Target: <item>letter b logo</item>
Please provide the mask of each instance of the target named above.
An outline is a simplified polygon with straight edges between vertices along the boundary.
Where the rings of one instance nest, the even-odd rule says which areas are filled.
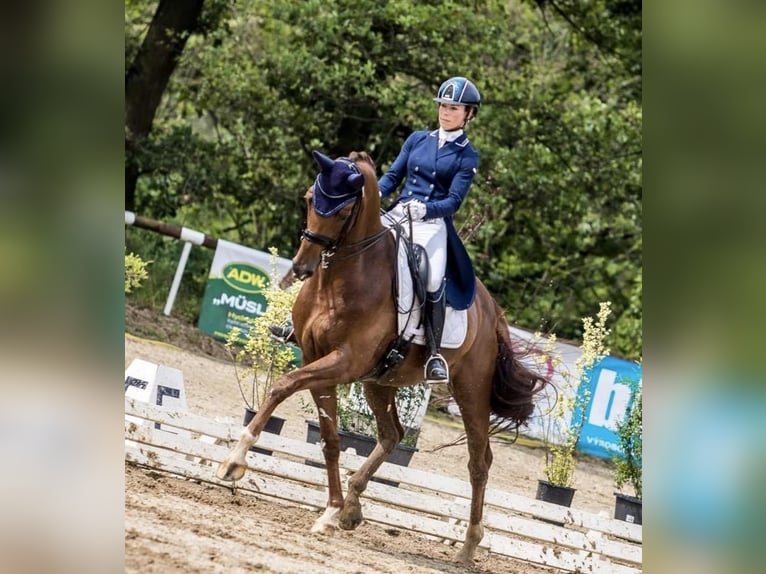
[[[592,398],[588,422],[595,426],[605,427],[611,430],[616,430],[617,424],[623,419],[630,397],[630,387],[626,384],[616,382],[617,372],[602,367],[599,372]]]

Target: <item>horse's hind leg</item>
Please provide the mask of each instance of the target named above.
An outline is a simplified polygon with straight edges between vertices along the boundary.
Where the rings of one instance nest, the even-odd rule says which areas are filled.
[[[378,441],[373,451],[359,469],[349,480],[347,493],[339,519],[340,526],[344,529],[355,529],[361,522],[363,517],[359,497],[366,488],[370,479],[374,473],[396,447],[403,435],[403,430],[396,411],[395,400],[396,388],[390,387],[383,387],[374,383],[365,383],[364,388],[366,399],[376,419],[378,437]]]
[[[463,545],[457,557],[458,562],[468,566],[472,565],[475,552],[484,535],[484,529],[482,523],[484,501],[488,472],[492,459],[491,449],[487,441],[484,457],[476,457],[483,458],[483,471],[478,469],[469,462],[470,480],[472,487],[471,514]],[[469,451],[471,446],[469,440]]]
[[[463,546],[456,560],[465,565],[472,565],[475,551],[483,537],[484,531],[482,523],[485,494],[489,471],[493,458],[488,438],[489,424],[489,413],[487,409],[479,406],[476,401],[477,397],[473,396],[461,405],[461,409],[467,440],[469,455],[468,469],[472,491],[470,518]]]

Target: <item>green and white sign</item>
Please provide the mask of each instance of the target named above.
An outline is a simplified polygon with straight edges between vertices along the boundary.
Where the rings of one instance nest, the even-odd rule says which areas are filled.
[[[271,282],[273,259],[270,254],[219,239],[210,271],[207,285],[203,297],[198,328],[220,340],[225,340],[230,330],[238,326],[244,334],[248,331],[247,320],[261,315],[266,311],[267,303],[262,291],[268,288]],[[292,264],[290,260],[276,257],[277,276],[281,278],[287,273]]]

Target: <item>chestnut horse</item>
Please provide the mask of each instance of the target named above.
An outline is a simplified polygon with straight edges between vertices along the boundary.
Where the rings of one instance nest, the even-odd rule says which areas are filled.
[[[336,161],[314,152],[322,171],[305,195],[308,207],[307,223],[292,269],[296,277],[304,281],[293,307],[294,335],[302,351],[302,367],[281,376],[254,418],[242,431],[239,441],[217,471],[219,480],[240,480],[246,471],[246,452],[255,444],[265,424],[279,404],[294,393],[308,388],[317,406],[328,479],[329,496],[325,511],[312,527],[312,532],[327,532],[336,528],[353,529],[362,522],[360,497],[373,474],[402,439],[404,433],[395,408],[396,387],[420,384],[424,382],[425,347],[412,345],[403,363],[373,382],[369,377],[393,340],[397,339],[397,306],[394,300],[395,243],[391,233],[381,224],[381,206],[374,163],[364,151]],[[449,365],[451,392],[462,414],[469,455],[468,467],[472,492],[470,520],[458,561],[469,565],[483,536],[482,520],[485,490],[492,458],[489,441],[490,413],[519,425],[524,423],[533,412],[533,397],[547,381],[523,367],[513,353],[507,324],[502,311],[478,279],[476,298],[468,310],[467,334],[461,348],[442,350]],[[375,417],[379,442],[360,469],[350,478],[344,499],[339,470],[339,439],[336,426],[336,387],[365,378],[365,397]],[[322,196],[314,191],[319,184]]]

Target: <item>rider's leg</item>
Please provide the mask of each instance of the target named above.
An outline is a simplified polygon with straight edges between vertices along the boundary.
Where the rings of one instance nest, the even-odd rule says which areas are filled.
[[[438,292],[429,292],[426,297],[426,301],[424,310],[425,318],[424,324],[426,337],[429,349],[429,357],[425,366],[425,378],[427,383],[444,383],[449,381],[447,364],[440,353],[440,349],[446,311],[446,300],[444,282]]]
[[[419,222],[413,226],[413,240],[424,247],[428,255],[428,271],[426,285],[426,294],[423,309],[424,327],[429,354],[425,367],[425,378],[428,383],[444,383],[449,381],[449,376],[447,363],[440,353],[440,349],[446,311],[445,281],[447,230],[443,219]]]

